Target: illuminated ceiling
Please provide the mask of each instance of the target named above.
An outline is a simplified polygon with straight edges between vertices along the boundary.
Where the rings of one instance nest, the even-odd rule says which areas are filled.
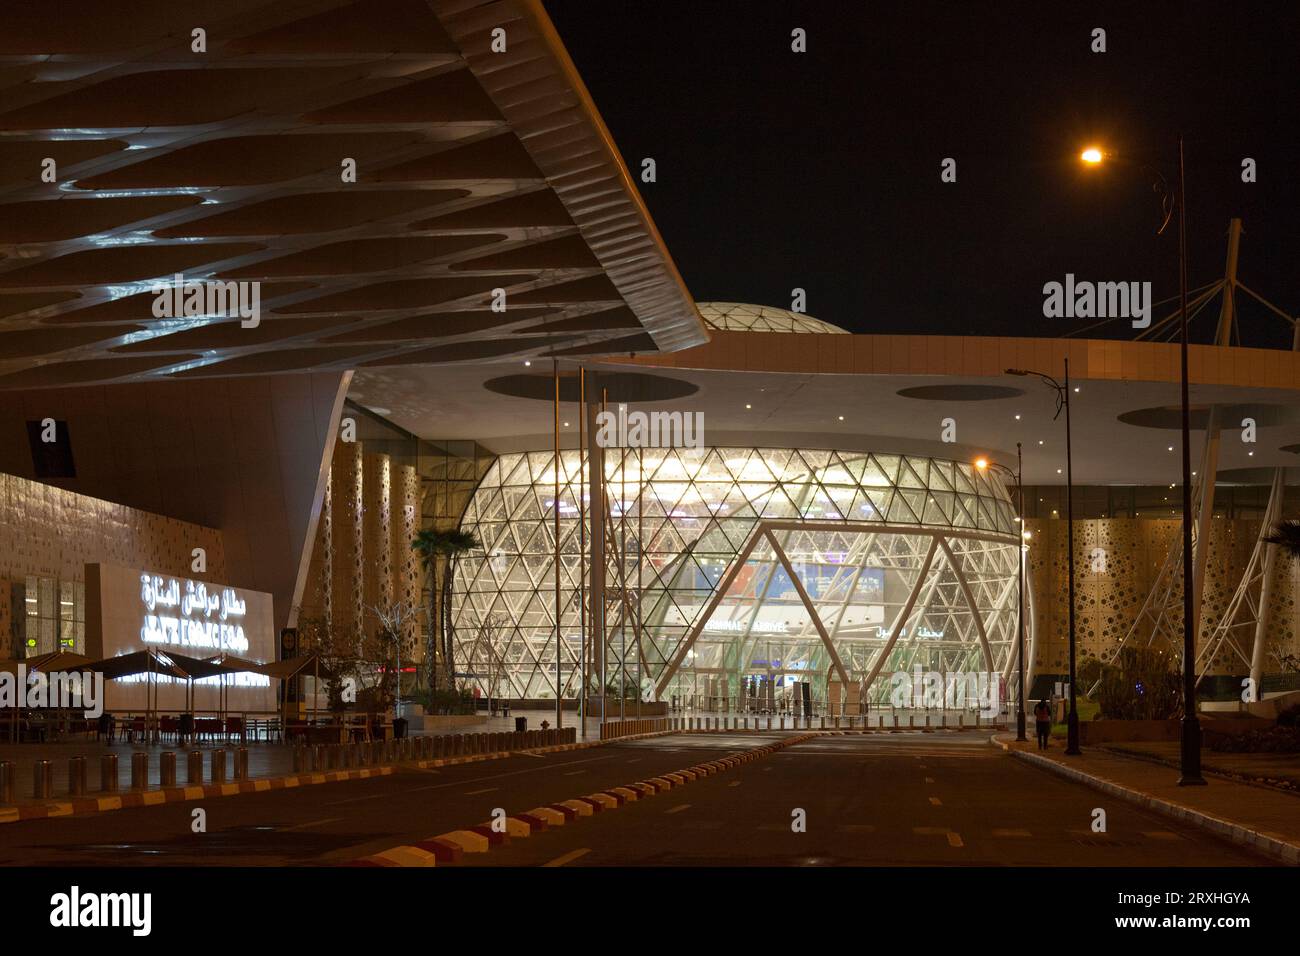
[[[280,0],[99,0],[58,4],[23,0],[6,4],[0,68],[0,389],[180,378],[675,350],[707,340],[701,320],[603,124],[537,0],[315,0],[287,3]],[[155,319],[151,286],[175,275],[260,282],[261,323],[254,328],[210,315]],[[504,314],[488,308],[494,287],[507,290]],[[193,29],[206,31],[206,53],[191,50]],[[342,182],[346,159],[356,160],[356,182]],[[489,49],[497,28],[504,30],[505,53]],[[40,179],[47,157],[56,163],[53,183]]]

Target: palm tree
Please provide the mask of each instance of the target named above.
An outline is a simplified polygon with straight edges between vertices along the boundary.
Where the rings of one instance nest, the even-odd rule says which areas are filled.
[[[418,532],[412,543],[412,548],[419,553],[429,581],[429,629],[426,655],[429,663],[429,682],[431,690],[437,690],[437,658],[440,644],[444,663],[445,685],[448,690],[455,691],[450,601],[451,588],[459,556],[483,546],[473,533],[454,529],[444,530],[426,529]],[[444,569],[440,585],[439,566]]]
[[[1277,523],[1264,538],[1266,542],[1280,546],[1289,557],[1300,560],[1300,520],[1294,519],[1287,519]]]

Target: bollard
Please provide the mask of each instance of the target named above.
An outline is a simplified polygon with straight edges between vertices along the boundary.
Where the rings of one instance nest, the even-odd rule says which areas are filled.
[[[772,717],[769,715],[767,719],[767,730],[772,730]]]
[[[235,758],[234,779],[237,781],[245,781],[249,779],[248,764],[248,752],[247,748],[241,747],[235,751]]]
[[[8,761],[0,761],[0,803],[7,804],[13,804],[14,789],[15,767],[13,763]]]
[[[226,751],[223,747],[211,751],[210,766],[210,779],[213,784],[224,784],[226,781]]]
[[[118,758],[116,754],[103,754],[100,761],[100,791],[105,792],[114,792],[118,790],[119,783],[118,776]],[[0,802],[4,801],[1,797]]]
[[[201,785],[203,782],[203,752],[199,750],[189,751],[187,758],[187,785]]]
[[[69,758],[68,777],[68,793],[73,796],[81,796],[86,794],[86,757],[78,755]]]
[[[148,753],[141,751],[137,751],[132,754],[131,774],[133,790],[144,790],[148,788]]]
[[[33,786],[33,798],[38,799],[50,799],[53,795],[53,762],[46,760],[38,760],[34,763]]]
[[[301,746],[294,746],[292,749],[292,768],[294,773],[301,773],[304,769],[304,756],[305,748]]]
[[[160,754],[160,787],[172,787],[176,786],[176,752],[166,751]]]

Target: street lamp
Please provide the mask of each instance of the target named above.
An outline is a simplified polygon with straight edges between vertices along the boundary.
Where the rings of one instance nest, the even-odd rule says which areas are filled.
[[[1017,741],[1026,741],[1024,648],[1024,597],[1025,543],[1028,534],[1024,529],[1024,492],[1022,478],[1022,460],[1021,443],[1017,442],[1017,469],[1015,473],[1005,466],[995,462],[991,463],[983,458],[977,460],[976,465],[981,471],[990,468],[1001,471],[1012,478],[1016,484],[1018,492],[1018,515],[1017,520],[1020,537],[1018,544],[1018,606],[1017,613],[1018,645],[1017,658],[1018,682]]]
[[[1192,544],[1192,524],[1189,385],[1188,364],[1187,281],[1184,144],[1181,135],[1178,142],[1178,186],[1176,195],[1162,174],[1147,164],[1140,167],[1155,177],[1154,188],[1161,194],[1163,219],[1156,235],[1162,235],[1176,206],[1178,214],[1180,361],[1182,468],[1183,662],[1183,715],[1181,727],[1180,786],[1207,784],[1201,772],[1201,730],[1196,705],[1194,587]],[[1094,147],[1081,153],[1081,159],[1093,165],[1099,164],[1105,154]],[[1088,159],[1089,152],[1097,153],[1096,159]]]
[[[1069,703],[1067,719],[1067,755],[1080,755],[1078,718],[1076,704],[1076,631],[1072,485],[1072,457],[1068,357],[1064,362],[1064,385],[1045,373],[1020,369],[1005,369],[1007,375],[1036,376],[1056,392],[1057,406],[1053,421],[1065,410],[1067,470],[1067,551],[1068,607],[1069,689]]]

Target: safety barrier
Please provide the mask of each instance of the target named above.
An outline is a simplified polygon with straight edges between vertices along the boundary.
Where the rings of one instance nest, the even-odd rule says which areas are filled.
[[[507,754],[511,751],[577,744],[577,727],[522,731],[429,736],[363,743],[296,745],[291,748],[292,772],[316,774],[383,766],[399,762]],[[178,781],[178,752],[162,751],[158,754],[157,784],[150,784],[151,755],[146,751],[131,752],[131,791],[224,784],[250,781],[248,748],[234,748],[233,761],[224,747],[210,750],[194,750],[184,753],[185,781]],[[55,777],[66,796],[83,797],[89,793],[86,757],[78,755],[68,758],[65,778],[62,761],[35,760],[31,797],[38,800],[56,799]],[[100,755],[99,793],[119,792],[119,755],[104,754]],[[17,770],[11,762],[0,762],[0,804],[13,804]],[[631,722],[644,725],[665,721]],[[649,732],[628,729],[625,733]]]

